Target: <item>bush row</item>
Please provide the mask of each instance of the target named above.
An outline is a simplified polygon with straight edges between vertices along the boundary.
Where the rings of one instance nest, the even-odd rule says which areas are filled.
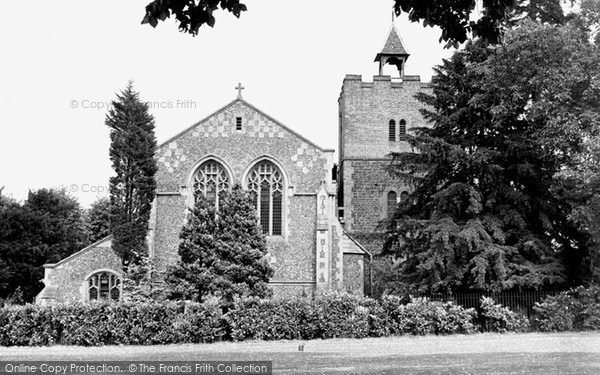
[[[289,300],[269,300],[249,299],[238,301],[226,317],[231,339],[235,340],[256,339],[262,340],[330,338],[340,337],[349,338],[358,338],[410,334],[416,335],[435,334],[472,333],[476,331],[474,320],[475,310],[465,309],[451,303],[432,302],[424,298],[413,299],[409,304],[404,304],[399,297],[387,296],[379,301],[347,295],[331,295],[317,298],[313,301]]]
[[[596,330],[600,330],[600,286],[593,286],[588,288],[578,287],[547,298],[540,303],[535,303],[534,310],[536,314],[535,324],[540,331]]]
[[[310,300],[277,300],[245,299],[236,301],[226,313],[215,303],[198,304],[170,303],[114,304],[83,304],[52,306],[13,306],[0,309],[0,346],[29,346],[58,344],[91,346],[106,345],[140,345],[211,342],[225,340],[241,341],[249,339],[272,340],[280,339],[357,338],[409,334],[417,335],[432,334],[470,333],[476,332],[473,309],[465,309],[451,303],[432,302],[426,299],[414,299],[406,305],[400,298],[388,296],[379,301],[355,296],[333,294]]]
[[[216,302],[200,304],[178,302],[125,304],[84,304],[49,306],[13,306],[0,309],[0,346],[30,346],[59,344],[92,346],[105,345],[142,345],[223,341],[332,338],[358,338],[396,335],[467,334],[481,330],[501,332],[529,330],[529,321],[488,298],[483,298],[478,318],[474,309],[466,309],[451,302],[433,302],[424,298],[413,298],[408,304],[396,296],[387,296],[379,300],[347,295],[332,294],[318,297],[312,300],[242,299],[227,307],[225,312]],[[547,299],[534,307],[538,316],[536,323],[540,330],[551,331],[600,328],[600,287],[585,289],[579,288]],[[475,321],[483,321],[479,327]]]

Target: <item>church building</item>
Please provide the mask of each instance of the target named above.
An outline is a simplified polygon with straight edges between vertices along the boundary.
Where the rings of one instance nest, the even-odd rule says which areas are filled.
[[[377,257],[385,238],[385,228],[381,225],[399,201],[407,197],[412,187],[384,171],[391,159],[390,152],[410,150],[403,138],[410,127],[426,125],[418,110],[423,106],[413,96],[418,92],[429,88],[416,76],[404,75],[404,68],[409,55],[396,29],[392,26],[381,52],[375,56],[380,70],[371,82],[363,82],[361,75],[347,75],[344,79],[339,101],[339,159],[334,161],[334,150],[323,148],[282,124],[243,99],[239,84],[237,98],[159,146],[156,157],[158,166],[156,195],[153,203],[147,238],[149,253],[161,270],[178,261],[179,233],[197,194],[201,194],[218,205],[218,193],[236,183],[255,193],[258,220],[268,244],[268,259],[275,272],[269,283],[276,297],[309,298],[325,291],[338,291],[361,295],[379,295],[384,287],[381,275],[388,262]],[[122,296],[121,261],[112,250],[109,236],[54,264],[45,264],[44,288],[36,298],[36,303],[43,304],[83,301],[100,299],[118,301]],[[396,66],[395,77],[383,73],[390,66]]]

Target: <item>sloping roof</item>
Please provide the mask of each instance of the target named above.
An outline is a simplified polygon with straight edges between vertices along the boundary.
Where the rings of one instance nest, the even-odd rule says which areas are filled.
[[[408,56],[409,54],[405,47],[403,42],[401,38],[394,25],[392,25],[389,33],[383,48],[380,53],[378,53],[375,61],[379,60],[381,55],[399,55]]]
[[[209,119],[230,107],[236,103],[239,102],[271,121],[288,132],[301,139],[310,145],[314,147],[323,152],[330,152],[334,150],[329,149],[325,149],[321,147],[316,144],[288,127],[284,125],[280,122],[241,98],[237,98],[231,102],[197,122],[163,142],[157,147],[159,149],[164,146],[165,146],[179,138],[186,133],[190,131],[196,127],[209,120]]]
[[[56,286],[45,286],[45,287],[36,297],[36,299],[40,298],[41,299],[54,299],[57,297],[58,291],[58,287]]]
[[[366,255],[372,257],[371,253],[366,250],[359,242],[352,237],[345,231],[343,231],[341,241],[342,253],[350,253]]]
[[[56,263],[49,263],[42,265],[46,268],[54,268],[72,259],[81,255],[86,252],[99,247],[110,247],[111,245],[110,241],[112,240],[112,235],[108,235],[110,236],[105,237],[94,243],[78,251],[63,259]],[[103,244],[105,246],[99,246]]]

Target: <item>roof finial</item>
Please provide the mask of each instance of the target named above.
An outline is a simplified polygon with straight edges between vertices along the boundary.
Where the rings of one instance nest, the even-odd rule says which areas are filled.
[[[395,17],[395,12],[392,8],[392,25],[394,23]]]
[[[238,89],[238,94],[237,98],[240,99],[242,99],[242,90],[245,89],[241,84],[242,83],[238,83],[238,84],[235,88],[237,91]]]

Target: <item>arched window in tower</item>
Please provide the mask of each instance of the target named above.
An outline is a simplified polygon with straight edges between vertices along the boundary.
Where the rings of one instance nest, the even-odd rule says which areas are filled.
[[[406,135],[406,121],[403,119],[402,118],[399,122],[399,136]]]
[[[409,193],[407,191],[403,191],[400,196],[400,202],[405,202],[407,201],[409,197]]]
[[[247,186],[253,197],[255,206],[259,215],[259,222],[264,234],[269,235],[282,235],[283,203],[283,193],[284,183],[283,176],[279,168],[269,161],[265,160],[255,165],[250,171],[247,178]]]
[[[396,139],[396,124],[394,120],[393,119],[389,121],[389,141],[395,141]]]
[[[387,195],[387,213],[388,217],[392,216],[395,211],[397,204],[397,193],[394,191],[390,191]]]
[[[228,173],[222,165],[214,160],[209,160],[201,164],[194,175],[193,184],[194,197],[196,198],[199,194],[203,195],[206,199],[217,207],[219,203],[219,194],[229,188],[230,183]]]
[[[120,300],[121,292],[121,281],[118,275],[109,271],[100,271],[90,276],[87,281],[88,291],[88,300],[100,300],[112,302],[117,302]]]

